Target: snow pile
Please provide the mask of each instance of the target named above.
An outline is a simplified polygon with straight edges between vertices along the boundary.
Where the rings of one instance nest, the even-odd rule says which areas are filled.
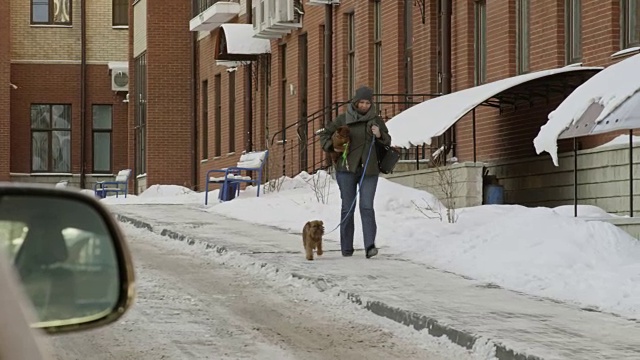
[[[138,205],[145,204],[196,204],[200,205],[204,203],[204,192],[196,192],[186,187],[175,185],[156,185],[151,186],[137,196],[129,193],[126,198],[121,193],[117,196],[111,195],[100,201],[109,204],[134,204]],[[217,203],[218,190],[209,191],[209,197],[210,203]]]
[[[574,90],[557,108],[548,115],[548,122],[541,127],[540,131],[534,140],[534,145],[538,155],[544,151],[550,154],[555,165],[558,166],[557,143],[558,136],[582,116],[592,103],[596,103],[605,107],[596,119],[596,123],[602,120],[633,95],[640,90],[640,53],[606,68],[598,73]]]
[[[443,213],[446,209],[435,197],[427,192],[399,185],[380,177],[376,196],[375,207],[378,228],[377,243],[383,255],[391,254],[511,289],[535,295],[549,297],[632,317],[640,317],[640,243],[621,229],[607,222],[596,220],[613,217],[597,207],[580,205],[578,218],[573,218],[573,206],[527,208],[515,205],[490,205],[457,209],[457,223],[449,224]],[[305,222],[312,219],[324,220],[328,239],[339,241],[339,231],[334,230],[340,221],[340,197],[336,182],[324,171],[313,176],[303,173],[294,178],[282,178],[280,191],[273,190],[255,197],[255,187],[250,187],[236,199],[206,208],[202,205],[202,193],[191,193],[170,197],[163,196],[156,199],[171,199],[189,204],[197,203],[197,207],[212,214],[212,219],[222,215],[253,223],[272,226],[291,232],[300,233]],[[359,210],[355,206],[355,247],[362,249],[362,234]]]
[[[578,209],[577,213],[578,217],[583,218],[589,218],[602,219],[615,217],[619,217],[618,215],[610,214],[605,211],[597,206],[589,205],[578,205]],[[560,215],[574,217],[574,205],[562,205],[564,206],[559,206],[553,209],[554,212]]]

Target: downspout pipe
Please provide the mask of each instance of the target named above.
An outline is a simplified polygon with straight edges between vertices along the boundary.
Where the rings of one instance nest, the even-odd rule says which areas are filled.
[[[452,76],[451,69],[451,28],[452,6],[452,0],[439,0],[439,20],[440,25],[439,38],[439,48],[440,54],[439,58],[440,80],[440,92],[442,95],[451,93],[451,80]],[[456,157],[456,126],[455,124],[448,130],[449,136],[449,140],[445,134],[444,142],[450,141],[452,153],[452,156]]]
[[[442,66],[442,93],[447,94],[451,93],[451,80],[452,76],[451,71],[451,25],[452,7],[451,0],[441,0],[441,10],[442,12],[441,17],[442,25],[441,40],[442,48],[441,46]]]
[[[86,76],[86,70],[87,66],[86,59],[86,0],[82,0],[81,5],[81,52],[80,97],[81,106],[80,115],[80,188],[84,189],[86,184],[85,177],[86,172],[85,170],[86,156],[85,142],[86,104],[86,91],[87,93],[86,84],[87,81]]]
[[[253,84],[252,80],[253,76],[253,63],[251,61],[245,68],[245,87],[246,91],[245,104],[245,118],[246,140],[246,151],[248,152],[253,151],[253,96],[254,98],[253,89]],[[245,21],[248,25],[252,23],[252,1],[246,0],[246,17]],[[230,94],[230,96],[235,96],[235,94]]]
[[[192,190],[198,190],[198,175],[199,171],[198,152],[198,91],[197,89],[198,85],[197,56],[196,45],[197,47],[198,32],[192,32],[192,38],[190,50],[191,54],[191,70],[192,74],[191,93],[192,104],[191,105],[192,109],[191,113],[192,119],[191,140],[192,146],[191,154],[192,168],[191,180]],[[192,0],[192,6],[191,13],[195,14],[197,6],[197,0]],[[203,119],[203,121],[207,121],[207,119]]]

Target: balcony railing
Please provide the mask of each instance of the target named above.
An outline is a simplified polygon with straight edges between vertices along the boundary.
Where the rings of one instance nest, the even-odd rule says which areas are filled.
[[[210,7],[219,2],[231,2],[240,3],[240,1],[238,0],[196,0],[196,7],[194,10],[193,18],[194,17],[200,14]]]

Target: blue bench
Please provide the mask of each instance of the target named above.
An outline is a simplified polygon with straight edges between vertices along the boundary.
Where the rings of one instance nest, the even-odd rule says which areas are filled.
[[[236,194],[239,195],[241,183],[253,184],[257,184],[257,197],[259,197],[260,191],[260,186],[262,182],[264,165],[268,156],[268,150],[245,153],[242,155],[236,165],[228,168],[210,170],[206,173],[205,204],[206,206],[208,203],[209,184],[216,184],[220,185],[220,189],[218,197],[219,201],[225,201],[232,200]],[[252,178],[245,174],[249,172],[257,172],[257,178]],[[211,176],[214,174],[221,174],[219,177]],[[244,170],[245,175],[241,175]]]
[[[124,194],[125,199],[127,196],[128,190],[128,186],[129,178],[131,174],[131,169],[126,169],[118,172],[116,176],[114,181],[101,181],[97,182],[94,186],[94,193],[96,197],[101,198],[106,198],[109,193],[115,193],[117,198],[120,193]]]

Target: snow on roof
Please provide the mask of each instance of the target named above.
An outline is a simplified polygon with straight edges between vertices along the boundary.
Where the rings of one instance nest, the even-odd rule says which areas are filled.
[[[425,143],[430,145],[433,137],[441,135],[467,113],[487,100],[506,90],[530,81],[558,74],[576,71],[590,71],[603,69],[600,67],[590,67],[568,66],[565,67],[534,72],[504,79],[451,93],[427,100],[408,109],[393,117],[386,123],[392,138],[392,146],[408,148],[412,145],[419,145]]]
[[[534,145],[538,155],[544,151],[550,154],[554,164],[558,167],[557,140],[560,134],[582,116],[593,103],[597,103],[605,107],[595,120],[596,124],[606,117],[633,95],[640,90],[640,54],[639,54],[607,67],[577,88],[553,111],[548,116],[548,122],[541,127],[540,131],[534,140]]]
[[[222,24],[221,27],[223,28],[226,39],[227,53],[230,54],[253,55],[265,54],[271,52],[271,44],[269,39],[254,38],[253,24],[246,24],[230,23],[228,24]]]

